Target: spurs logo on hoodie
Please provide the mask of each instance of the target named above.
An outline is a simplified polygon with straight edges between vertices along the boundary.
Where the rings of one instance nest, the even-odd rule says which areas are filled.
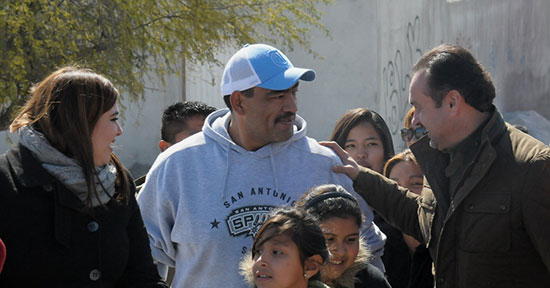
[[[275,207],[269,206],[248,206],[233,210],[229,216],[227,217],[226,221],[230,234],[234,237],[244,234],[247,236],[255,237],[256,234],[259,228],[266,219],[269,212]]]
[[[234,237],[242,235],[254,237],[262,224],[271,210],[277,206],[271,205],[257,205],[239,206],[239,200],[247,201],[246,197],[253,197],[262,202],[273,203],[274,199],[281,205],[294,205],[295,201],[292,196],[290,196],[283,192],[280,192],[273,188],[269,187],[252,187],[247,194],[241,191],[230,197],[231,198],[223,203],[225,208],[231,208],[231,212],[226,218],[226,222],[230,235]]]

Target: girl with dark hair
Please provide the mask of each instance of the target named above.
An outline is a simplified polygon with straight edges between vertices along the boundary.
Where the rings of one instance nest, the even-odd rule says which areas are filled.
[[[267,287],[290,288],[329,288],[320,281],[319,270],[328,257],[327,248],[323,234],[314,218],[303,211],[290,207],[285,207],[274,210],[269,217],[262,225],[255,236],[251,255],[246,256],[240,264],[241,273],[249,283],[259,288]]]
[[[352,288],[356,287],[383,288],[390,287],[383,274],[379,269],[368,263],[368,252],[360,236],[359,232],[363,219],[357,200],[340,185],[327,184],[313,187],[302,196],[297,202],[297,207],[303,209],[317,219],[324,235],[329,252],[329,259],[327,263],[321,270],[321,280],[332,288]]]
[[[382,174],[385,163],[394,155],[392,138],[388,128],[382,117],[377,113],[366,108],[358,108],[349,111],[342,116],[338,121],[332,134],[331,140],[336,142],[360,165],[371,169]],[[382,258],[384,264],[386,276],[392,287],[407,287],[401,285],[404,275],[408,275],[409,270],[408,261],[401,260],[409,256],[407,247],[403,241],[402,232],[389,224],[379,215],[375,212],[374,222],[387,237]]]
[[[366,108],[356,108],[347,112],[339,118],[331,135],[330,140],[337,143],[349,153],[352,158],[363,166],[368,167],[380,173],[381,173],[385,162],[394,155],[394,150],[391,135],[387,126],[383,118],[377,113]],[[369,262],[385,272],[384,264],[382,259],[386,244],[380,240],[382,245],[372,246],[368,246],[372,256]],[[382,219],[374,213],[370,219],[384,232],[382,228],[379,224]],[[359,205],[366,205],[366,203],[362,198],[358,197]]]
[[[10,131],[19,133],[19,143],[0,158],[0,234],[9,250],[3,272],[0,276],[0,286],[57,287],[167,287],[161,280],[151,257],[148,239],[134,195],[135,189],[133,182],[123,165],[113,153],[111,146],[123,132],[118,123],[118,108],[116,102],[120,94],[108,79],[89,70],[72,67],[65,67],[54,72],[30,90],[30,98],[11,124]]]
[[[432,273],[432,259],[427,248],[411,236],[401,232],[401,235],[394,233],[396,243],[401,243],[401,245],[396,245],[394,249],[399,249],[401,253],[393,253],[397,257],[392,261],[403,266],[402,273],[393,275],[392,282],[394,287],[415,288],[434,288],[434,277]],[[401,186],[407,188],[411,192],[420,195],[423,188],[423,174],[412,152],[408,149],[396,155],[386,162],[383,175],[395,181]],[[416,213],[410,217],[417,217]]]
[[[385,162],[394,155],[394,149],[391,134],[383,118],[377,113],[366,108],[358,108],[346,112],[337,122],[330,138],[330,140],[337,143],[349,153],[352,158],[362,166],[367,167],[381,173]]]

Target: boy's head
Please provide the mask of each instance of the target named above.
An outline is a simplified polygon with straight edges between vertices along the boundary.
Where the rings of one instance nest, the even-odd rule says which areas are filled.
[[[159,143],[159,148],[163,151],[172,145],[198,132],[202,131],[202,127],[207,116],[217,109],[213,107],[198,101],[186,101],[184,102],[179,102],[169,106],[164,110],[162,119],[161,130],[161,140]]]

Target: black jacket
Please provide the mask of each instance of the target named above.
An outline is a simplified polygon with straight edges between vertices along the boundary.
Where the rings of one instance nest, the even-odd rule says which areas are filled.
[[[386,222],[379,214],[375,213],[374,222],[387,237],[382,258],[386,269],[386,274],[389,282],[393,288],[434,288],[434,278],[432,274],[432,264],[433,262],[428,250],[424,245],[419,245],[416,249],[412,256],[405,241],[402,232],[397,229]]]
[[[152,259],[146,232],[134,195],[126,201],[111,200],[106,206],[85,210],[82,202],[69,190],[46,171],[28,149],[19,145],[0,156],[0,236],[4,241],[8,251],[4,269],[0,276],[0,287],[168,287],[161,281]]]

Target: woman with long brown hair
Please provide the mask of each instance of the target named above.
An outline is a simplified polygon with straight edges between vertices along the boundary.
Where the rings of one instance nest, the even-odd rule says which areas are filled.
[[[19,133],[19,143],[0,158],[0,233],[9,251],[0,280],[0,286],[63,287],[167,287],[161,280],[151,257],[148,239],[134,195],[135,191],[132,180],[123,165],[113,153],[111,146],[122,133],[118,120],[118,91],[106,78],[87,69],[65,67],[54,72],[37,85],[31,89],[29,99],[11,124],[10,131]]]

